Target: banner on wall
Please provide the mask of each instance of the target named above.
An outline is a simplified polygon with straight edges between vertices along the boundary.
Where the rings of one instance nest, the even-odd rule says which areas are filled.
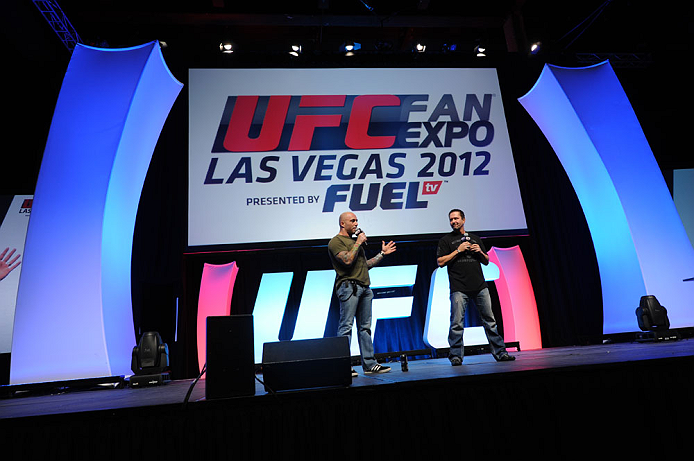
[[[7,263],[0,265],[0,353],[10,353],[12,348],[12,336],[17,294],[21,270],[21,264],[28,224],[33,202],[33,195],[19,195],[15,196],[2,197],[2,202],[8,205],[0,210],[0,254]]]
[[[447,212],[452,208],[462,208],[466,213],[470,227],[480,231],[495,231],[512,235],[526,228],[496,69],[190,69],[189,74],[189,201],[188,246],[230,245],[327,239],[337,232],[339,215],[345,211],[354,211],[367,235],[384,236],[440,234],[448,229]]]

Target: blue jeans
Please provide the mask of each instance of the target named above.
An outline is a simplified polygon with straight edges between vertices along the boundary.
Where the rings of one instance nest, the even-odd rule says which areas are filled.
[[[488,288],[485,288],[478,292],[467,293],[459,292],[454,292],[450,294],[451,306],[450,326],[448,339],[450,347],[449,358],[456,357],[463,359],[464,353],[464,348],[463,339],[465,314],[467,308],[471,303],[476,306],[480,315],[488,341],[491,347],[491,351],[494,357],[498,358],[507,353],[503,338],[499,335],[496,322],[493,313],[491,299]]]
[[[377,364],[374,354],[374,349],[371,336],[372,304],[373,294],[371,288],[356,285],[356,292],[353,292],[353,287],[352,283],[346,283],[342,282],[336,291],[337,296],[340,303],[340,316],[337,334],[339,336],[347,336],[351,344],[352,325],[356,317],[357,335],[361,358],[362,365],[364,370],[368,370]]]

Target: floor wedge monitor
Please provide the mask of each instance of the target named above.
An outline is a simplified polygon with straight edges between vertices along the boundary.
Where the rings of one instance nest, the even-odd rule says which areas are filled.
[[[349,346],[349,341],[347,337],[332,337],[328,338],[263,343],[263,352],[262,365],[264,385],[267,391],[273,391],[330,386],[349,386],[351,382],[351,362]]]

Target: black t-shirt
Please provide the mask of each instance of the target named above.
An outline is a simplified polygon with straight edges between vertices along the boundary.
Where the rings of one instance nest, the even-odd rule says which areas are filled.
[[[487,260],[482,256],[468,250],[459,254],[446,264],[449,277],[449,284],[451,293],[458,291],[463,292],[475,292],[487,287],[482,270],[481,263]],[[457,231],[454,231],[440,238],[438,245],[437,254],[437,258],[451,253],[457,249],[464,239],[464,235]],[[486,254],[486,250],[480,238],[474,234],[466,233],[470,243],[475,243],[479,245],[482,251]]]

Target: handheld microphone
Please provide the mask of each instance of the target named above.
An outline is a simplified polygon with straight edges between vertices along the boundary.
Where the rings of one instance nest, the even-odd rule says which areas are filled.
[[[468,234],[467,232],[464,232],[461,240],[461,244],[465,242],[469,242],[471,239]],[[471,251],[468,249],[463,252],[465,254],[467,254]]]
[[[357,237],[364,232],[362,230],[361,228],[356,228],[354,232],[354,236]],[[366,241],[364,241],[363,246],[366,246]]]

